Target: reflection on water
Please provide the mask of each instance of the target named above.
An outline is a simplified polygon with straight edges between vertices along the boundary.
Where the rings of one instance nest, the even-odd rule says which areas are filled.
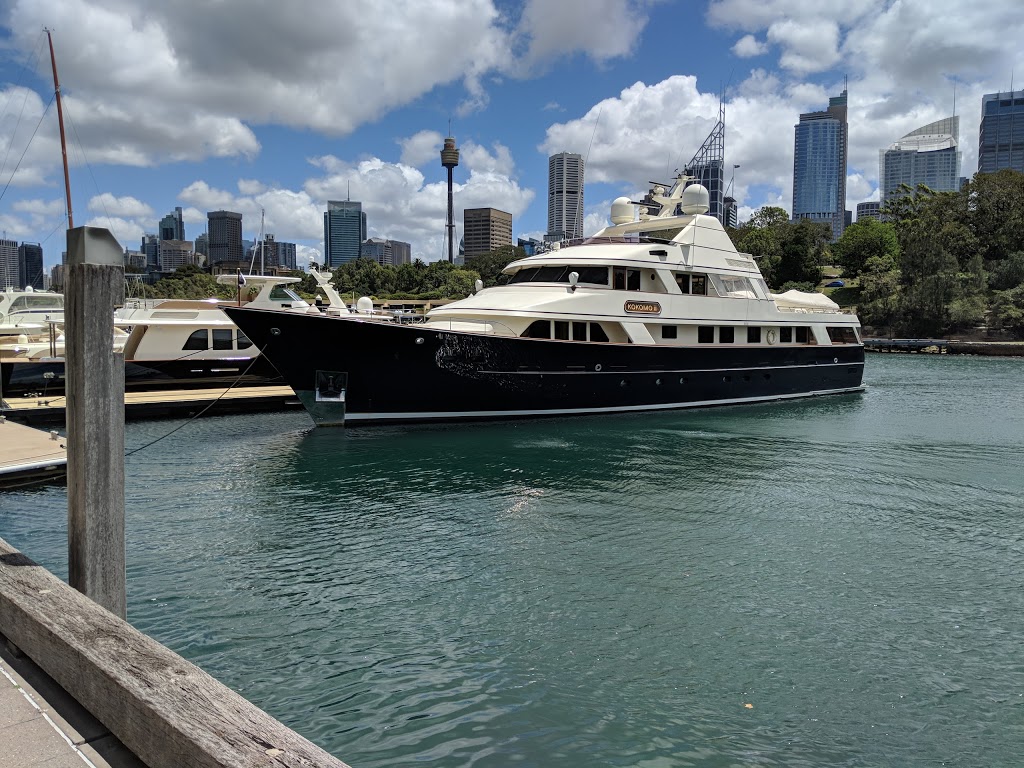
[[[781,766],[947,764],[1011,765],[1024,750],[1023,588],[1024,361],[871,356],[865,394],[808,401],[688,412],[447,426],[315,431],[299,413],[206,419],[128,460],[130,620],[354,766],[435,765]],[[65,576],[65,490],[59,487],[0,496],[0,535]],[[167,421],[129,425],[129,449],[165,432]]]

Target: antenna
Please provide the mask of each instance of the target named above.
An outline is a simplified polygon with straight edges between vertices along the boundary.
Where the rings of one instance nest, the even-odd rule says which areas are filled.
[[[351,201],[351,179],[347,180],[347,201]]]

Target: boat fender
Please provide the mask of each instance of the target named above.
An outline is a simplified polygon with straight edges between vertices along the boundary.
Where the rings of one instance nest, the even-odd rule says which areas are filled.
[[[773,329],[767,331],[766,338],[768,344],[774,344],[776,340],[776,333]]]
[[[595,372],[600,372],[602,369],[602,364],[598,363],[599,364],[595,364],[594,368]]]

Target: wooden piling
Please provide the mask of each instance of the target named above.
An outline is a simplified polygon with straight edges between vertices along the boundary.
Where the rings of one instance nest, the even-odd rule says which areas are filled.
[[[113,311],[124,299],[123,251],[110,233],[103,228],[81,227],[67,231],[68,257],[65,308],[68,463],[67,467],[69,572],[69,584],[123,620],[126,616],[124,474],[124,356],[113,351]]]

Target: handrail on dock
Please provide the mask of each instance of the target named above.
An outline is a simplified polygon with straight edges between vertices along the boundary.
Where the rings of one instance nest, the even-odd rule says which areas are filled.
[[[150,768],[248,768],[265,765],[280,768],[349,768],[344,763],[293,731],[191,663],[112,614],[0,539],[0,626],[4,635],[94,716]]]

